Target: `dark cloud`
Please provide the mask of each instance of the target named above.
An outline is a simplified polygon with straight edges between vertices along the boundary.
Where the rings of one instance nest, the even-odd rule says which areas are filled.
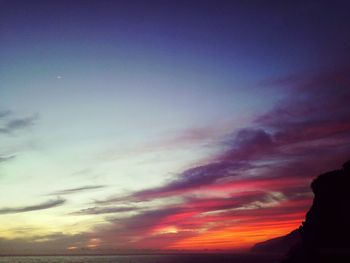
[[[0,163],[3,162],[5,162],[11,160],[15,158],[15,156],[8,156],[6,157],[0,156]]]
[[[32,205],[20,207],[16,207],[0,208],[0,214],[7,214],[20,213],[34,211],[47,209],[59,206],[65,203],[67,201],[59,198],[55,200],[50,200],[46,202],[35,205]]]
[[[235,176],[239,170],[247,166],[243,163],[238,163],[233,164],[228,162],[215,162],[209,164],[192,168],[185,171],[175,180],[172,181],[165,185],[160,187],[142,191],[135,193],[132,197],[137,200],[143,200],[147,199],[179,194],[203,187],[215,183],[217,180],[230,177]]]
[[[350,93],[349,89],[350,83],[350,79],[349,75],[350,69],[350,64],[339,69],[298,76],[298,81],[290,80],[288,84],[289,87],[286,98],[276,105],[274,109],[260,116],[257,119],[258,124],[270,127],[282,128],[286,126],[297,124],[308,123],[327,122],[331,124],[339,122],[346,122],[349,120],[350,110],[346,105],[350,98]]]
[[[18,130],[22,130],[29,127],[33,126],[35,122],[38,118],[38,115],[33,115],[28,117],[22,118],[14,118],[10,119],[3,124],[0,128],[0,133],[5,133],[9,134]],[[7,116],[9,113],[5,115]]]
[[[9,110],[0,110],[0,119],[3,118],[8,117],[11,113],[11,111]]]
[[[250,128],[246,128],[240,130],[232,135],[233,139],[227,141],[228,150],[222,154],[219,158],[219,162],[228,162],[232,165],[234,163],[243,162],[247,162],[255,158],[256,159],[263,155],[269,154],[273,152],[274,143],[272,135],[262,129]]]
[[[49,194],[50,195],[63,195],[72,194],[85,191],[99,189],[107,187],[103,185],[95,185],[93,186],[85,186],[76,188],[66,189],[54,192]]]
[[[1,248],[0,255],[38,255],[38,251],[39,253],[44,255],[63,254],[67,254],[67,252],[71,252],[67,248],[73,245],[78,245],[82,249],[78,252],[86,254],[90,252],[86,249],[82,250],[86,245],[88,243],[89,237],[87,233],[71,235],[67,235],[58,232],[45,235],[37,235],[24,238],[14,238],[8,239],[4,238],[0,238],[0,246]]]
[[[89,215],[108,214],[112,214],[119,213],[136,211],[141,209],[133,206],[126,206],[124,207],[93,207],[85,209],[84,209],[71,213],[73,215]]]
[[[118,224],[116,225],[120,225],[125,229],[123,230],[128,230],[128,232],[138,230],[146,231],[150,228],[156,225],[163,219],[168,216],[174,215],[183,210],[179,207],[173,207],[169,206],[171,207],[165,207],[149,211],[144,212],[126,219],[118,219],[114,221]]]

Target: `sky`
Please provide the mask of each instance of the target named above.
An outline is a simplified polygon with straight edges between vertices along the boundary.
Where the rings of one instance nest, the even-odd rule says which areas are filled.
[[[14,1],[0,0],[0,254],[50,254],[103,253],[151,250],[155,251],[218,250],[245,251],[258,242],[286,234],[300,225],[312,201],[310,182],[320,173],[339,168],[350,156],[350,64],[350,22],[348,1],[66,1]]]

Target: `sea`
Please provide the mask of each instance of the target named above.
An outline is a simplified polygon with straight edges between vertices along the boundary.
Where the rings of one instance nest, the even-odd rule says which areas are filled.
[[[281,259],[275,255],[247,254],[183,254],[171,255],[167,254],[165,255],[118,255],[108,256],[104,255],[98,256],[25,256],[0,256],[0,263],[278,263]]]

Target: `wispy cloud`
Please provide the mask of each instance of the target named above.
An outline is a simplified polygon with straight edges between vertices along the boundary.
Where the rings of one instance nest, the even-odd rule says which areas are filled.
[[[89,215],[108,214],[113,214],[117,213],[130,212],[140,210],[140,208],[133,206],[122,206],[118,207],[93,207],[85,209],[84,209],[71,213],[73,215]]]
[[[85,248],[87,248],[89,237],[87,234],[78,234],[72,235],[64,234],[59,232],[55,232],[44,235],[36,235],[28,237],[20,238],[14,238],[8,239],[4,238],[0,238],[0,244],[1,248],[0,255],[8,255],[14,253],[14,249],[15,247],[18,254],[32,254],[37,255],[39,250],[43,254],[67,254],[67,248],[73,244],[79,244]],[[27,233],[31,230],[29,228],[20,230]],[[86,253],[87,249],[82,250]]]
[[[15,156],[8,156],[6,157],[0,156],[0,163],[3,162],[5,162],[11,160],[15,158]]]
[[[9,118],[9,115],[12,114],[10,111],[2,111],[4,112],[0,112],[0,117],[4,120],[2,125],[0,127],[0,133],[10,134],[10,133],[27,128],[33,126],[35,122],[38,118],[38,115],[33,115],[28,117],[20,118]],[[6,119],[3,117],[7,117]]]
[[[82,187],[66,189],[53,192],[47,195],[65,195],[72,194],[80,192],[82,192],[86,191],[99,189],[107,187],[104,185],[96,185],[92,186],[82,186]]]
[[[10,115],[11,113],[11,111],[9,110],[0,110],[0,119],[4,118]]]
[[[103,158],[105,160],[113,160],[138,155],[146,154],[153,152],[175,150],[183,150],[191,147],[198,146],[206,147],[215,146],[216,141],[228,134],[229,134],[233,126],[240,125],[243,120],[236,121],[228,120],[224,121],[218,121],[217,123],[206,126],[197,126],[185,129],[176,130],[176,131],[162,133],[156,138],[150,139],[147,143],[133,147],[122,149],[116,152],[116,147],[99,155],[99,158]]]
[[[0,214],[6,214],[21,213],[33,211],[42,210],[51,208],[59,206],[65,203],[67,201],[64,199],[59,198],[55,200],[50,200],[36,205],[32,205],[19,207],[8,207],[0,208]]]

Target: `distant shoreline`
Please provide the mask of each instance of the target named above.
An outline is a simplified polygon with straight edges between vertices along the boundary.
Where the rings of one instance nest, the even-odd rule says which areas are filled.
[[[161,255],[159,256],[166,255],[173,256],[182,255],[186,256],[186,255],[190,256],[191,255],[235,255],[239,256],[248,255],[252,256],[256,255],[275,256],[280,256],[281,254],[282,253],[278,253],[256,252],[227,252],[207,251],[209,252],[204,251],[202,252],[181,252],[175,253],[177,252],[161,253],[150,253],[152,252],[146,253],[148,252],[142,253],[130,253],[108,254],[23,254],[15,255],[11,254],[7,255],[0,255],[0,257],[55,257],[55,256],[59,257],[82,256],[150,256],[155,255],[153,256]]]

